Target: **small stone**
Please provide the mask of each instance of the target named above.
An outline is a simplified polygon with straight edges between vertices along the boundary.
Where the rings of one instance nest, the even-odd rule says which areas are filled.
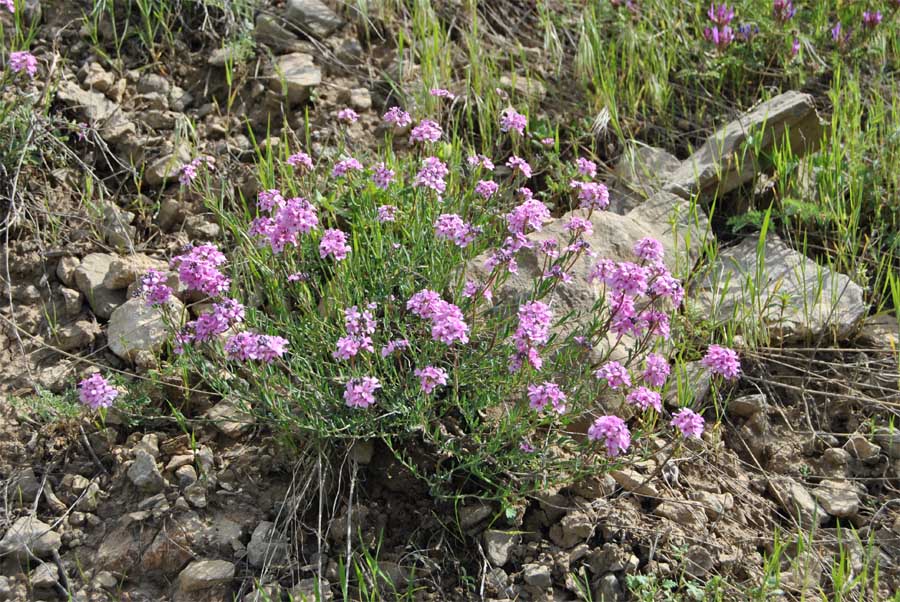
[[[268,46],[274,50],[281,52],[295,50],[300,42],[299,38],[292,32],[282,25],[280,18],[261,12],[256,16],[255,26],[252,34],[255,40],[259,43]]]
[[[790,477],[771,478],[768,482],[768,490],[785,511],[801,523],[801,528],[808,529],[815,525],[820,525],[828,520],[828,515],[805,487]]]
[[[671,520],[680,525],[690,527],[698,527],[706,524],[706,515],[703,509],[693,503],[680,500],[665,500],[654,510],[654,514]]]
[[[57,329],[53,332],[53,337],[56,347],[64,351],[71,351],[85,348],[91,346],[102,331],[100,325],[96,322],[92,320],[79,320],[73,323],[68,324]]]
[[[322,78],[321,71],[314,63],[311,55],[304,53],[291,53],[277,58],[275,62],[275,72],[270,79],[269,87],[274,91],[280,93],[284,87],[288,102],[292,105],[304,103],[309,97],[312,89],[320,84]]]
[[[879,454],[881,450],[879,446],[872,443],[865,437],[861,435],[854,435],[848,439],[844,447],[854,457],[864,462],[874,460]]]
[[[601,577],[593,593],[593,599],[599,602],[614,602],[620,599],[623,595],[623,591],[620,583],[615,574],[607,573]]]
[[[187,215],[187,211],[183,203],[177,199],[170,197],[162,201],[156,218],[157,224],[161,230],[168,232],[175,226],[183,221]]]
[[[289,547],[286,540],[276,532],[274,523],[263,521],[254,529],[247,547],[247,559],[251,566],[261,568],[267,563],[278,565],[286,561],[289,556]]]
[[[160,453],[159,446],[159,438],[157,434],[153,433],[148,433],[142,437],[140,441],[132,448],[132,455],[137,454],[138,451],[144,451],[151,455],[154,459],[158,459]]]
[[[700,503],[707,516],[711,520],[718,520],[734,507],[734,501],[733,497],[730,493],[720,494],[703,491],[694,491],[689,494],[690,499]]]
[[[152,455],[140,449],[135,455],[135,459],[129,468],[127,474],[132,483],[139,489],[147,492],[154,493],[161,491],[165,485],[165,481],[159,471]]]
[[[343,19],[332,11],[329,7],[319,0],[288,0],[285,7],[285,19],[303,31],[320,38],[325,38],[343,24]]]
[[[534,78],[515,74],[517,75],[502,75],[499,81],[501,87],[512,91],[521,98],[536,103],[540,103],[546,95],[546,88],[540,81]]]
[[[494,512],[490,505],[483,503],[475,503],[463,506],[459,510],[459,518],[460,526],[464,529],[468,529],[475,526],[483,520],[487,518]]]
[[[205,416],[220,432],[228,437],[236,438],[251,428],[254,423],[254,417],[249,413],[253,407],[246,403],[242,403],[234,397],[227,397],[205,412]]]
[[[889,457],[893,459],[900,459],[900,429],[892,428],[882,428],[877,428],[874,434],[875,441],[878,443]]]
[[[61,287],[58,290],[62,300],[63,312],[65,316],[70,318],[79,315],[82,309],[84,298],[80,291],[71,288]]]
[[[76,257],[67,256],[60,259],[57,265],[56,273],[57,277],[62,283],[68,287],[75,287],[75,271],[82,262]]]
[[[759,412],[765,412],[768,407],[767,400],[765,394],[753,394],[730,400],[727,405],[727,412],[739,417],[748,418]]]
[[[685,556],[685,572],[689,575],[697,579],[701,579],[710,573],[715,566],[715,562],[711,554],[704,545],[694,545],[687,549]]]
[[[41,486],[35,475],[33,468],[29,467],[23,469],[18,473],[14,475],[9,484],[9,493],[11,501],[16,505],[27,506],[33,503],[36,497],[41,491]]]
[[[157,187],[170,182],[177,180],[183,166],[191,160],[190,150],[186,145],[182,145],[176,150],[163,155],[146,165],[143,174],[144,182],[149,185]]]
[[[176,455],[171,457],[165,468],[165,472],[172,472],[184,466],[193,464],[194,458],[193,454],[187,454],[183,455]]]
[[[495,566],[503,566],[508,562],[511,549],[518,544],[521,539],[519,533],[514,533],[495,530],[488,530],[483,533],[482,537],[485,548],[485,553],[489,561]]]
[[[93,253],[84,257],[82,261],[74,273],[74,279],[79,290],[85,295],[92,310],[97,317],[104,319],[109,319],[115,308],[125,302],[125,291],[115,291],[108,288],[104,285],[105,278],[113,261],[118,258],[115,254]]]
[[[198,481],[184,488],[183,493],[186,500],[195,508],[205,508],[208,504],[205,485],[202,482]]]
[[[118,584],[118,581],[112,573],[108,571],[99,571],[94,578],[94,583],[101,588],[111,590],[115,588]]]
[[[105,240],[116,249],[120,250],[132,249],[133,245],[133,241],[136,235],[136,228],[130,225],[137,215],[133,213],[122,209],[111,203],[107,203],[103,209],[103,214],[100,228]]]
[[[649,497],[658,497],[658,491],[656,487],[651,484],[645,476],[633,470],[624,468],[619,470],[611,470],[609,474],[615,479],[615,481],[627,491]]]
[[[51,530],[50,526],[32,516],[24,516],[14,522],[0,542],[0,556],[6,555],[27,556],[27,550],[39,557],[43,557],[53,552],[58,551],[62,544],[60,535]]]
[[[356,110],[363,111],[370,109],[372,106],[372,99],[369,90],[365,88],[355,88],[350,90],[350,106]]]
[[[859,511],[860,499],[853,485],[848,481],[822,480],[812,493],[827,513],[838,518],[854,517]]]
[[[163,306],[148,307],[146,300],[141,298],[132,298],[116,309],[111,316],[108,328],[108,342],[110,350],[119,357],[128,361],[134,361],[139,352],[157,353],[170,336],[170,327],[165,318]],[[165,306],[165,314],[178,324],[183,320],[183,305],[177,298],[171,297]]]
[[[54,587],[58,579],[58,571],[56,566],[45,563],[41,563],[30,573],[29,578],[32,587],[39,589],[48,589]]]
[[[170,90],[170,84],[168,78],[152,73],[144,73],[138,81],[136,87],[138,92],[142,94],[157,93],[167,96]]]
[[[578,511],[567,513],[559,523],[551,528],[550,535],[551,540],[563,549],[569,549],[577,544],[585,541],[593,534],[595,522],[586,512]]]
[[[163,272],[168,270],[167,262],[141,254],[135,254],[114,259],[110,264],[104,279],[104,286],[110,290],[125,289],[134,282],[144,276],[149,270],[153,269]]]
[[[198,478],[196,471],[192,465],[188,465],[178,468],[175,472],[175,474],[179,487],[184,488],[188,487],[197,482]]]
[[[219,224],[204,215],[193,215],[184,220],[184,228],[188,235],[194,240],[207,241],[214,241],[222,236],[222,229]]]
[[[552,586],[552,576],[550,567],[543,564],[531,563],[523,566],[522,576],[524,580],[527,584],[540,589],[546,589]]]
[[[208,589],[231,582],[234,578],[235,572],[235,564],[222,560],[198,560],[190,563],[179,575],[179,589],[183,592],[190,592]]]

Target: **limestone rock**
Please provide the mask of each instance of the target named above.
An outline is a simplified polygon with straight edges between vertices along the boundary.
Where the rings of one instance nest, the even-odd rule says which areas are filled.
[[[680,166],[681,162],[667,151],[644,144],[634,140],[629,140],[626,144],[622,154],[618,161],[614,170],[614,186],[627,192],[623,199],[624,209],[630,210],[633,206],[637,206],[643,199],[651,196],[664,185]],[[626,212],[614,207],[619,214]]]
[[[788,91],[769,100],[717,131],[672,174],[664,189],[686,198],[698,193],[701,197],[710,197],[717,193],[724,194],[751,180],[769,166],[761,164],[768,151],[788,137],[794,156],[801,157],[818,148],[823,132],[823,124],[815,110],[814,100],[811,95],[794,91]],[[759,155],[755,155],[747,142],[751,135],[755,140],[754,147],[759,149]]]
[[[100,92],[82,90],[77,84],[68,81],[60,82],[57,92],[57,98],[67,104],[77,109],[88,123],[98,128],[101,136],[108,142],[117,144],[126,141],[134,136],[137,130],[135,124],[131,122],[123,112],[120,106]]]
[[[112,290],[106,287],[104,283],[106,275],[112,263],[118,257],[112,254],[98,253],[93,253],[84,257],[74,272],[74,279],[79,290],[85,295],[92,310],[97,317],[104,319],[109,319],[115,308],[125,302],[125,291]]]
[[[537,588],[544,589],[551,587],[552,583],[552,577],[551,568],[544,564],[531,563],[523,566],[522,577],[527,584]]]
[[[850,437],[844,447],[854,457],[864,462],[871,461],[878,457],[881,450],[879,446],[871,442],[865,436],[857,434]]]
[[[135,281],[139,279],[151,269],[158,270],[164,272],[168,269],[168,265],[164,261],[150,257],[144,254],[135,254],[116,258],[111,262],[104,280],[104,286],[110,290],[126,289]]]
[[[847,337],[867,311],[863,289],[847,276],[819,266],[813,261],[791,248],[775,235],[770,235],[762,248],[762,258],[758,254],[756,237],[748,238],[735,246],[722,250],[708,278],[697,295],[701,310],[719,319],[763,321],[769,328],[771,333],[784,339],[802,339],[815,337],[826,332],[832,332],[839,338]]]
[[[44,557],[60,549],[62,542],[60,535],[53,531],[49,525],[32,516],[24,516],[15,521],[0,541],[0,555],[27,556],[27,550],[39,557]]]
[[[227,397],[208,410],[204,416],[221,432],[228,437],[236,438],[253,426],[254,418],[247,412],[253,408],[243,405],[236,399]]]
[[[303,31],[320,38],[325,38],[343,24],[343,19],[339,16],[320,0],[288,0],[285,7],[285,19]]]
[[[665,500],[657,506],[653,513],[658,516],[665,517],[682,526],[695,528],[706,524],[706,515],[703,508],[698,504],[692,502],[681,500]]]
[[[791,477],[778,477],[769,479],[768,484],[769,491],[782,508],[791,516],[798,521],[803,529],[810,529],[814,523],[819,526],[828,520],[828,515],[806,488]]]
[[[191,592],[211,588],[231,582],[234,578],[235,572],[235,564],[224,560],[200,560],[190,563],[179,575],[178,581],[179,589],[183,592]]]
[[[107,243],[120,250],[127,250],[133,248],[133,241],[136,235],[136,228],[130,224],[137,216],[133,213],[125,210],[112,203],[107,203],[104,207],[100,226],[103,236]]]
[[[101,332],[99,324],[92,320],[79,320],[61,327],[54,331],[53,341],[56,347],[64,351],[71,351],[84,348],[90,346]]]
[[[631,469],[624,468],[617,470],[611,470],[610,474],[616,482],[626,490],[636,494],[650,497],[654,497],[658,496],[658,490],[645,476]]]
[[[298,52],[277,57],[274,67],[275,72],[270,79],[269,87],[276,92],[284,92],[290,105],[296,105],[305,102],[309,97],[311,90],[320,84],[322,79],[321,70],[313,62],[312,55]]]
[[[878,428],[873,435],[876,441],[890,458],[895,459],[900,459],[900,429],[894,428]]]
[[[160,186],[178,179],[182,166],[191,161],[190,149],[186,145],[182,145],[177,148],[161,155],[155,160],[150,162],[145,166],[143,174],[143,181],[150,186]]]
[[[76,287],[74,278],[76,269],[78,268],[81,262],[78,258],[70,256],[65,256],[60,259],[57,265],[56,274],[58,279],[67,287]]]
[[[515,533],[496,530],[488,530],[483,533],[482,537],[485,548],[485,553],[489,561],[495,566],[499,567],[504,565],[508,562],[511,549],[518,544],[521,538],[519,534]]]
[[[144,491],[151,493],[155,493],[161,491],[165,485],[165,481],[159,471],[153,456],[143,450],[139,450],[135,455],[135,459],[127,472],[129,478],[136,487]]]
[[[179,327],[183,319],[183,303],[172,297],[165,306],[148,306],[145,299],[133,298],[114,310],[110,319],[108,330],[108,343],[111,351],[121,358],[132,362],[140,352],[147,352],[153,354],[157,353],[169,336],[170,332],[164,314]]]
[[[261,568],[267,563],[277,565],[285,562],[288,558],[290,550],[287,542],[275,529],[274,523],[263,521],[254,529],[247,547],[247,559],[251,566]]]
[[[860,498],[853,484],[847,481],[829,480],[825,479],[812,491],[815,497],[829,515],[840,518],[853,517],[859,512]]]

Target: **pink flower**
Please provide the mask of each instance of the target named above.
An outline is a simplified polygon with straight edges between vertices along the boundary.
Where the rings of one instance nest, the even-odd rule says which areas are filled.
[[[495,167],[493,163],[489,158],[484,155],[476,154],[477,155],[472,155],[467,158],[468,164],[473,167],[485,169],[489,171],[493,171]]]
[[[422,119],[412,130],[410,134],[410,143],[421,142],[435,142],[439,140],[442,135],[442,129],[436,122],[426,119]]]
[[[500,118],[501,130],[503,132],[508,132],[511,130],[517,131],[519,135],[523,135],[527,122],[527,118],[512,108],[508,108],[503,111]]]
[[[552,220],[549,210],[542,202],[534,199],[529,199],[524,202],[515,208],[506,217],[509,232],[515,235],[523,235],[527,234],[529,230],[540,231],[544,224]]]
[[[15,13],[15,0],[0,0],[0,6],[5,6],[7,10],[11,13]]]
[[[435,304],[435,308],[432,317],[432,326],[431,331],[433,340],[449,345],[456,343],[466,344],[469,340],[467,335],[469,328],[465,322],[462,311],[455,305],[442,300]]]
[[[658,412],[661,411],[661,397],[659,393],[640,385],[626,396],[626,402],[630,404],[638,407],[644,411],[652,407]]]
[[[442,301],[441,297],[437,292],[426,289],[423,289],[412,296],[408,301],[406,306],[409,311],[421,318],[426,319],[431,319],[434,315],[438,303]]]
[[[376,187],[386,191],[396,175],[394,171],[386,167],[384,161],[376,165],[373,171],[372,179]]]
[[[300,151],[288,157],[287,162],[290,165],[295,168],[304,168],[309,171],[313,170],[314,166],[311,157],[305,152]]]
[[[477,282],[469,280],[465,284],[462,293],[462,297],[469,299],[474,298],[480,291],[483,298],[489,303],[492,301],[492,293],[490,289]]]
[[[532,174],[532,169],[528,162],[517,156],[513,155],[506,161],[506,166],[514,171],[518,171],[527,179],[531,178]]]
[[[150,269],[141,279],[141,294],[146,300],[148,306],[156,306],[166,303],[173,293],[173,290],[167,284],[167,279],[164,273],[154,269]]]
[[[791,56],[797,56],[799,53],[801,46],[800,39],[795,37],[793,40],[791,48]]]
[[[486,200],[491,198],[498,190],[499,186],[496,182],[487,180],[481,180],[476,185],[474,189],[475,194],[485,199]]]
[[[378,221],[382,223],[391,222],[395,221],[398,208],[392,205],[383,205],[378,207],[377,211],[378,213]]]
[[[225,351],[227,352],[229,359],[243,361],[259,359],[260,335],[246,331],[235,334],[228,338],[225,344]]]
[[[332,177],[342,177],[351,171],[363,171],[364,167],[359,161],[351,157],[340,161],[334,166],[332,173]]]
[[[382,117],[383,121],[388,124],[398,128],[406,127],[412,123],[412,119],[409,113],[404,111],[395,105],[389,109]]]
[[[737,379],[741,373],[741,368],[738,354],[733,350],[729,348],[717,345],[710,345],[706,354],[701,361],[701,365],[705,366],[711,373],[721,375],[729,380]]]
[[[555,139],[552,137],[545,137],[547,138],[542,138],[540,141],[542,145],[549,147],[555,145]]]
[[[374,352],[373,342],[370,336],[359,336],[350,335],[339,338],[336,345],[336,350],[331,354],[335,359],[342,360],[347,360],[355,356],[361,351],[365,351]]]
[[[354,123],[358,120],[359,116],[353,109],[349,108],[345,108],[338,111],[337,116],[338,120],[343,121],[347,123]]]
[[[258,194],[257,207],[263,211],[269,211],[284,204],[284,198],[279,189],[270,189],[268,190],[260,191]]]
[[[644,267],[630,262],[619,262],[613,271],[608,283],[614,292],[632,296],[642,295],[647,291],[649,271]]]
[[[596,175],[597,170],[597,166],[594,162],[584,158],[577,158],[576,163],[577,171],[582,175],[593,179]]]
[[[351,250],[351,248],[347,243],[347,236],[343,231],[335,229],[327,229],[324,233],[320,242],[319,247],[320,257],[324,259],[329,255],[333,256],[336,261],[341,261],[345,259]]]
[[[651,263],[656,263],[662,260],[664,253],[664,249],[661,243],[655,239],[648,237],[641,239],[634,244],[633,251],[638,258]]]
[[[420,385],[424,393],[430,395],[436,387],[446,385],[448,375],[444,369],[432,366],[427,366],[422,369],[417,369],[413,372],[420,381]]]
[[[511,361],[510,367],[513,372],[520,366],[523,360],[527,360],[536,370],[540,370],[542,363],[539,350],[549,341],[552,318],[552,311],[548,305],[540,301],[533,301],[521,305],[518,312],[518,326],[513,336],[516,352]]]
[[[642,374],[642,378],[649,386],[656,387],[660,387],[664,385],[667,378],[670,373],[670,367],[665,357],[659,354],[651,353],[647,357],[645,361],[645,369]]]
[[[258,340],[257,355],[258,359],[269,364],[276,359],[282,357],[286,353],[288,341],[282,337],[271,335],[261,335]]]
[[[179,172],[179,181],[181,185],[186,186],[190,185],[197,176],[199,167],[205,164],[209,170],[214,169],[214,158],[207,156],[202,156],[194,159],[188,163],[182,166]]]
[[[606,446],[606,452],[609,457],[616,457],[627,450],[631,442],[631,436],[626,424],[621,418],[611,415],[598,417],[588,430],[588,438],[592,441],[603,441]]]
[[[434,97],[445,98],[451,100],[455,99],[455,95],[449,91],[445,89],[439,88],[432,88],[430,91],[430,95]]]
[[[211,296],[215,296],[225,293],[230,286],[230,280],[218,270],[218,266],[224,264],[226,260],[225,256],[213,245],[201,245],[192,248],[185,254],[174,257],[171,262],[172,267],[177,267],[180,281],[188,290],[196,290]]]
[[[549,382],[545,382],[540,385],[528,385],[528,395],[530,403],[530,407],[537,410],[543,410],[549,403],[559,415],[566,412],[566,395],[555,383]]]
[[[570,232],[574,236],[579,236],[583,234],[589,236],[593,233],[592,223],[588,220],[574,215],[565,226],[566,230]]]
[[[594,210],[597,209],[601,210],[607,208],[609,204],[609,195],[607,187],[602,183],[572,181],[570,184],[572,188],[578,190],[579,208]]]
[[[82,404],[86,405],[93,409],[110,407],[119,394],[119,391],[112,387],[106,379],[100,373],[94,373],[89,377],[81,381],[78,386],[79,392],[79,398]]]
[[[443,214],[439,216],[434,225],[437,238],[454,242],[458,246],[462,248],[467,246],[474,240],[478,233],[478,229],[463,221],[462,218],[455,214]]]
[[[614,390],[625,387],[631,387],[631,378],[627,369],[618,362],[614,361],[610,361],[593,373],[596,379],[605,379],[609,387]]]
[[[344,393],[344,398],[347,406],[355,408],[367,408],[376,402],[374,397],[376,390],[382,388],[378,379],[374,377],[352,378],[346,385]]]
[[[671,424],[678,429],[683,437],[688,438],[700,438],[704,430],[705,423],[704,418],[688,408],[681,408],[673,417]]]
[[[17,51],[10,53],[8,61],[9,68],[15,73],[25,71],[29,77],[34,77],[37,71],[37,61],[33,54],[27,51]]]
[[[385,358],[391,355],[396,351],[408,348],[410,344],[407,339],[398,339],[389,341],[386,345],[382,347],[381,352],[380,351],[382,357]]]
[[[423,166],[416,176],[414,183],[414,187],[426,187],[436,191],[439,195],[444,193],[446,189],[446,183],[443,179],[450,173],[446,164],[436,157],[428,157],[423,160]]]
[[[295,197],[285,200],[279,194],[273,198],[262,196],[272,191],[260,194],[260,202],[264,206],[271,206],[276,209],[272,218],[256,218],[247,233],[264,239],[275,253],[281,253],[287,245],[297,246],[299,236],[307,234],[318,227],[317,210],[309,201],[301,197]]]

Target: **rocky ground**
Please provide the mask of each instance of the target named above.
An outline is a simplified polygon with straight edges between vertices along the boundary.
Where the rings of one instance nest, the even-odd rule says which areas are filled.
[[[20,235],[6,239],[0,312],[0,385],[6,397],[0,408],[0,600],[267,600],[341,597],[347,550],[377,549],[363,583],[391,598],[529,600],[626,599],[636,577],[701,584],[720,577],[728,599],[742,599],[765,578],[765,559],[777,552],[781,595],[795,598],[831,590],[835,559],[845,563],[847,574],[873,581],[877,561],[877,588],[886,595],[900,587],[900,434],[879,426],[899,402],[895,319],[870,318],[862,290],[844,274],[816,271],[815,263],[778,238],[768,240],[766,269],[757,285],[764,295],[786,298],[782,308],[766,316],[779,345],[747,353],[743,378],[716,427],[676,462],[661,439],[657,457],[605,476],[535,495],[511,510],[479,501],[457,505],[431,499],[420,483],[378,445],[362,446],[341,461],[303,452],[299,458],[230,402],[193,389],[170,397],[149,390],[147,408],[179,407],[193,437],[167,412],[112,411],[103,424],[37,407],[25,398],[38,388],[57,393],[68,391],[93,362],[133,375],[136,383],[154,372],[165,334],[158,317],[132,296],[136,278],[148,268],[167,269],[166,259],[189,242],[227,243],[227,233],[200,201],[177,187],[178,168],[194,156],[208,154],[235,179],[225,198],[255,197],[254,150],[246,125],[274,151],[303,132],[305,108],[310,110],[310,149],[317,158],[333,156],[339,132],[332,123],[335,110],[349,105],[362,115],[343,142],[362,148],[375,144],[382,111],[396,101],[386,74],[401,86],[417,84],[415,67],[400,68],[394,47],[361,35],[359,19],[314,0],[288,0],[255,13],[252,35],[258,47],[234,71],[238,86],[223,83],[232,58],[198,22],[175,40],[180,58],[148,70],[136,58],[110,62],[97,55],[76,2],[28,2],[43,70],[30,92],[53,94],[52,109],[32,122],[29,131],[46,144],[45,165],[25,166],[9,199],[41,198],[44,203],[8,207]],[[630,141],[611,165],[615,211],[596,219],[594,248],[616,250],[625,237],[656,231],[670,249],[680,247],[667,216],[693,194],[723,196],[757,177],[760,157],[715,168],[739,149],[750,128],[765,123],[763,150],[790,128],[796,153],[812,152],[821,123],[811,96],[790,91],[721,128],[693,155],[683,158]],[[737,282],[757,270],[755,239],[724,250],[707,280],[690,293],[698,312],[757,317]],[[542,99],[548,92],[536,81],[506,78],[507,85],[524,85]],[[590,305],[579,278],[565,299]],[[76,194],[88,179],[96,189],[88,204]],[[697,219],[685,217],[675,233],[698,226]],[[358,582],[345,597],[363,598]],[[101,21],[96,36],[114,35]],[[696,259],[700,240],[685,255]]]

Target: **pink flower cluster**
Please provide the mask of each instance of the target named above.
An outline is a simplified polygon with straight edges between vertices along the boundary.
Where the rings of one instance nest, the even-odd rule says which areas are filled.
[[[557,384],[550,382],[545,382],[539,385],[528,385],[528,396],[531,408],[541,411],[549,404],[559,414],[565,413],[567,397]]]
[[[303,197],[283,198],[279,190],[274,189],[260,192],[258,196],[258,206],[262,210],[271,212],[271,217],[259,217],[253,221],[248,231],[251,236],[259,237],[261,245],[268,244],[274,253],[281,253],[287,245],[296,247],[299,243],[299,236],[307,234],[318,227],[318,219],[316,207]]]
[[[78,386],[80,402],[92,409],[105,408],[110,407],[119,394],[119,391],[112,387],[106,379],[99,373],[94,373],[89,377],[81,381]]]
[[[37,71],[37,60],[31,52],[25,51],[16,51],[10,53],[8,60],[9,67],[14,73],[18,73],[24,71],[29,77],[33,78]]]
[[[531,301],[520,306],[518,313],[518,326],[512,338],[517,352],[510,358],[509,368],[512,373],[519,370],[525,360],[536,370],[540,370],[543,364],[540,351],[550,338],[550,328],[552,321],[552,311],[548,305],[540,301]]]
[[[337,111],[337,119],[344,122],[349,124],[354,123],[360,118],[357,112],[350,108],[345,108]]]
[[[225,344],[225,349],[229,358],[242,361],[255,360],[270,363],[286,354],[288,341],[280,336],[262,335],[246,331],[235,334],[228,338]]]
[[[579,207],[583,209],[596,210],[601,210],[606,209],[609,205],[609,193],[607,187],[603,183],[572,181],[569,185],[578,192]]]
[[[347,235],[343,231],[336,229],[327,229],[323,234],[319,246],[319,252],[322,259],[331,256],[337,261],[341,261],[345,259],[352,249],[347,243]]]
[[[490,199],[495,194],[499,188],[499,186],[496,182],[488,180],[480,180],[476,185],[474,189],[474,193],[486,200]]]
[[[506,166],[515,172],[521,173],[524,178],[528,179],[532,177],[532,167],[527,161],[517,156],[513,155],[506,161]]]
[[[308,171],[312,171],[314,167],[313,164],[312,159],[306,152],[299,151],[293,154],[288,157],[287,162],[290,165],[295,168],[303,168]]]
[[[520,135],[524,135],[524,131],[527,125],[527,120],[526,116],[519,113],[511,107],[504,110],[501,115],[500,122],[502,132],[516,131]]]
[[[608,415],[597,418],[588,430],[588,436],[591,441],[601,441],[605,444],[607,456],[614,458],[627,451],[631,442],[631,436],[628,428],[623,419],[613,415]]]
[[[412,121],[410,114],[404,111],[395,105],[389,109],[382,117],[384,122],[397,128],[402,128],[411,125]]]
[[[436,237],[440,239],[451,241],[462,249],[472,243],[480,232],[480,229],[466,222],[459,216],[455,214],[441,214],[434,224]]]
[[[711,4],[707,13],[707,15],[712,25],[704,29],[704,37],[716,47],[719,51],[723,51],[734,39],[734,33],[729,24],[734,17],[734,10],[723,3],[720,5]]]
[[[429,366],[414,371],[415,376],[419,378],[422,391],[426,394],[430,395],[436,387],[446,385],[448,376],[447,371],[439,367]]]
[[[682,408],[673,416],[672,425],[676,427],[685,438],[700,438],[704,430],[704,418],[689,408]]]
[[[398,208],[392,205],[380,205],[377,210],[377,217],[378,221],[382,223],[391,222],[395,221]]]
[[[427,119],[423,119],[410,131],[410,143],[421,142],[437,142],[441,137],[443,132],[441,128],[436,122]]]
[[[353,171],[363,171],[364,167],[357,159],[350,157],[337,162],[333,168],[332,173],[332,177],[343,177]]]
[[[491,159],[484,155],[479,154],[475,154],[468,157],[467,162],[471,167],[484,169],[488,171],[493,171],[495,167]]]
[[[198,175],[200,166],[204,165],[212,171],[215,167],[215,163],[213,158],[209,156],[202,156],[194,159],[181,167],[180,171],[179,180],[180,184],[184,186],[189,186]]]
[[[741,373],[740,361],[737,353],[733,350],[729,348],[717,345],[710,345],[705,356],[701,359],[701,364],[714,374],[718,374],[729,380],[737,379]]]
[[[514,208],[506,217],[509,232],[515,235],[524,235],[531,231],[541,231],[544,224],[552,220],[549,209],[541,202],[535,199],[527,199],[521,204]]]
[[[375,403],[375,394],[376,390],[382,388],[380,382],[376,377],[365,377],[352,379],[347,382],[343,396],[348,407],[357,408],[367,408]]]
[[[374,303],[361,312],[357,306],[353,306],[345,310],[345,327],[346,335],[337,341],[337,348],[332,356],[340,360],[346,360],[355,356],[361,351],[375,352],[371,335],[375,334],[376,324],[371,310],[375,309]]]
[[[610,361],[593,373],[597,379],[606,380],[609,387],[614,390],[622,388],[630,387],[632,383],[630,375],[627,369],[620,363],[616,361]]]
[[[372,180],[376,187],[383,190],[387,190],[391,182],[394,180],[395,174],[394,170],[388,168],[384,162],[377,163],[373,169]]]
[[[164,273],[154,269],[150,269],[141,279],[141,294],[146,300],[147,306],[156,306],[166,303],[173,294],[173,290],[167,285],[167,278]]]
[[[419,317],[431,321],[431,332],[433,340],[451,345],[457,342],[464,344],[468,343],[468,326],[465,322],[463,314],[459,307],[440,298],[439,294],[426,288],[411,296],[407,303],[407,309]]]
[[[230,286],[230,279],[223,275],[218,268],[226,262],[225,256],[213,245],[200,245],[192,248],[184,254],[174,257],[170,263],[173,268],[177,268],[180,282],[189,290],[199,291],[210,296],[217,296],[227,292]]]
[[[424,187],[429,188],[441,195],[446,191],[446,183],[444,179],[450,172],[446,164],[436,157],[428,157],[423,160],[423,167],[417,174],[414,183],[414,187]]]

